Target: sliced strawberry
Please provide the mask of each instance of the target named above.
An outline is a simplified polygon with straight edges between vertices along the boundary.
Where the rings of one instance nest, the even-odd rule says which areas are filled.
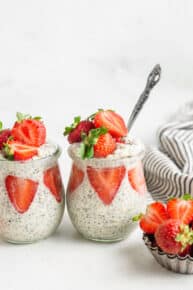
[[[71,193],[77,189],[83,181],[84,177],[84,172],[80,169],[73,163],[71,171],[70,179],[69,180],[67,190],[70,194]]]
[[[4,144],[3,151],[4,156],[8,159],[12,160],[21,161],[19,160],[23,161],[27,160],[38,154],[38,152],[37,147],[29,146],[12,140],[8,140],[7,143]]]
[[[135,191],[141,194],[145,194],[147,191],[146,183],[145,180],[143,170],[142,163],[140,162],[138,162],[137,166],[134,168],[128,171],[128,178],[131,185]]]
[[[30,179],[26,179],[19,177],[11,175],[8,175],[5,180],[5,184],[8,194],[9,198],[11,202],[15,208],[19,213],[25,213],[29,208],[33,200],[38,187],[38,182],[36,182]]]
[[[11,134],[16,141],[23,143],[30,146],[34,146],[38,147],[45,143],[46,137],[46,129],[44,125],[40,120],[32,119],[25,119],[19,122],[16,122],[11,132]]]
[[[155,202],[147,206],[146,212],[142,217],[140,220],[140,226],[143,231],[148,234],[154,234],[159,225],[163,223],[164,221],[168,219],[168,215],[165,207],[162,203],[158,202]]]
[[[11,130],[9,129],[5,129],[1,131],[0,132],[0,151],[3,147],[4,143],[5,143],[9,140],[8,139],[11,135]]]
[[[82,138],[81,137],[82,133],[88,134],[89,131],[94,128],[94,124],[90,121],[86,120],[82,120],[84,121],[80,121],[80,123],[69,133],[68,138],[69,143],[81,142]]]
[[[99,169],[93,168],[89,166],[88,168],[87,166],[87,172],[89,180],[92,186],[98,195],[101,200],[102,200],[104,204],[109,205],[113,200],[118,190],[125,175],[126,170],[124,166],[117,167],[113,168],[105,168]]]
[[[124,121],[122,117],[113,111],[109,110],[105,110],[107,111],[100,111],[97,113],[96,114],[94,118],[94,124],[96,128],[100,127],[104,127],[108,129],[108,131],[113,137],[117,138],[122,137],[127,135],[128,131]]]
[[[97,141],[97,142],[94,146],[94,157],[100,158],[101,157],[105,157],[114,152],[116,148],[116,143],[112,136],[108,133],[102,135],[100,135]]]
[[[59,167],[57,166],[53,166],[55,167],[50,168],[44,172],[44,183],[46,186],[54,196],[58,202],[61,202],[62,198],[62,187],[63,189],[62,182]]]
[[[186,200],[179,198],[176,198],[169,200],[167,204],[167,210],[170,218],[180,220],[182,223],[187,224],[188,224],[193,221],[193,201],[192,199]]]

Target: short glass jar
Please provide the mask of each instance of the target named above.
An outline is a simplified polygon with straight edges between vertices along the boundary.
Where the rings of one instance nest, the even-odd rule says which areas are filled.
[[[64,197],[64,190],[58,163],[58,159],[61,153],[60,149],[57,145],[55,153],[54,153],[47,157],[32,160],[32,159],[25,161],[18,161],[0,160],[0,234],[2,239],[9,242],[18,244],[31,243],[49,237],[57,228],[61,221],[63,215],[65,202]]]
[[[110,242],[119,241],[126,238],[131,231],[135,228],[136,224],[132,220],[132,218],[142,212],[146,206],[146,187],[141,160],[143,156],[143,151],[139,152],[136,156],[130,157],[122,157],[114,159],[102,158],[82,159],[74,156],[69,147],[69,154],[73,162],[67,189],[67,207],[70,218],[74,226],[79,233],[87,239],[104,242]]]

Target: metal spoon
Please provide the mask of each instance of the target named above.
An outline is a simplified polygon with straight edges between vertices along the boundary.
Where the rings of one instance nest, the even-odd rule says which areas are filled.
[[[153,69],[149,75],[147,81],[146,85],[144,90],[140,96],[130,116],[127,127],[128,129],[128,131],[130,131],[138,115],[147,99],[148,99],[150,92],[154,86],[158,83],[161,77],[161,68],[159,64],[157,64]]]

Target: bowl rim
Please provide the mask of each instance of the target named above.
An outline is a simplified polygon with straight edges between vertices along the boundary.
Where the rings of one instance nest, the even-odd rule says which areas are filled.
[[[155,252],[156,252],[156,254],[161,256],[165,256],[169,259],[178,259],[180,261],[188,260],[189,262],[193,263],[193,257],[188,254],[186,256],[182,257],[176,254],[168,254],[164,252],[157,246],[152,246],[152,243],[149,238],[148,234],[143,233],[143,234],[142,238],[146,246],[147,246],[150,251]]]

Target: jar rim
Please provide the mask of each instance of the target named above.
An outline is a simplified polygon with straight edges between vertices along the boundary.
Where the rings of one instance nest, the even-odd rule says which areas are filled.
[[[142,160],[145,154],[145,149],[144,145],[140,152],[139,152],[132,156],[120,156],[120,157],[115,159],[101,158],[82,159],[81,157],[75,156],[74,155],[70,149],[71,147],[69,146],[68,150],[68,154],[73,161],[84,164],[86,166],[92,166],[96,168],[99,167],[99,168],[102,167],[109,166],[110,164],[110,167],[115,167],[122,163],[123,162],[131,162],[131,164],[137,160]]]

